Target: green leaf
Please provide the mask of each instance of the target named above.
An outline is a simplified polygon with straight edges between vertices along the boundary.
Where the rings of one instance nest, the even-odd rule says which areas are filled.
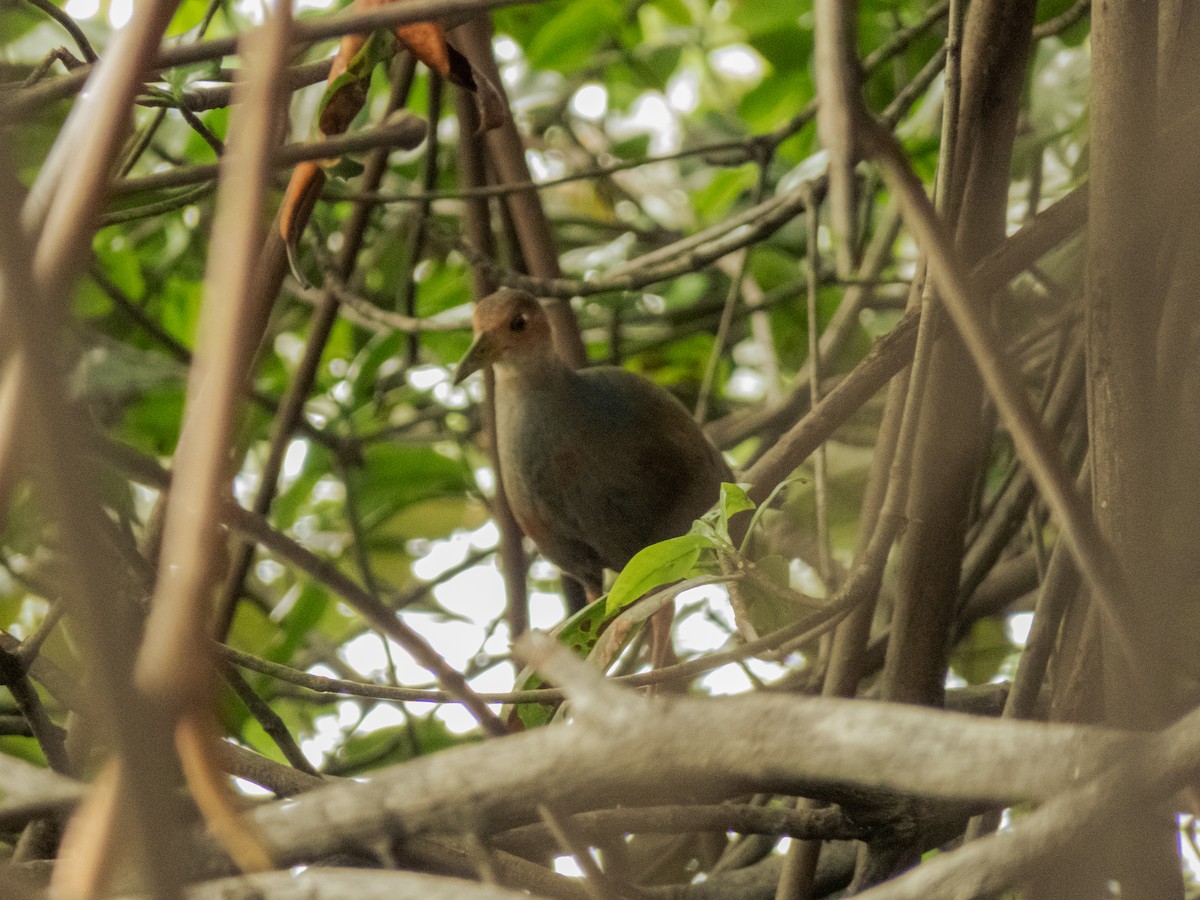
[[[166,32],[166,36],[177,36],[193,29],[202,21],[210,4],[209,0],[184,0],[179,5]]]
[[[269,657],[276,662],[288,663],[297,649],[303,645],[310,632],[322,619],[331,601],[329,590],[323,585],[310,581],[301,588],[299,595],[294,603],[284,616],[281,623],[283,630],[283,639],[270,650]]]
[[[377,443],[368,448],[358,497],[359,509],[368,532],[378,527],[402,509],[421,501],[450,494],[459,495],[466,489],[465,474],[461,463],[428,447],[381,444]]]
[[[35,11],[32,7],[19,2],[5,3],[0,8],[0,45],[11,43],[24,34],[43,23],[49,23],[49,19]]]
[[[584,3],[575,2],[567,4],[535,34],[526,51],[530,65],[538,69],[552,69],[567,74],[581,68],[592,60],[601,38],[616,31],[620,24],[620,12],[616,5],[606,0],[592,0]]]
[[[724,536],[728,538],[728,523],[730,518],[738,513],[755,508],[755,503],[749,497],[746,491],[741,485],[730,483],[721,483],[720,498],[718,507],[722,532]]]
[[[758,166],[751,164],[746,164],[736,168],[717,170],[705,187],[693,194],[693,204],[700,215],[707,221],[715,221],[726,216],[737,199],[756,185],[758,177]]]
[[[743,578],[739,583],[738,593],[742,607],[742,613],[757,634],[766,634],[789,625],[814,611],[811,605],[803,603],[801,598],[789,589],[789,574],[787,559],[769,556],[755,564],[752,577]]]
[[[1008,638],[1003,622],[996,618],[985,618],[974,623],[967,638],[959,644],[951,658],[951,669],[972,685],[987,683],[999,673],[1006,659],[1016,652],[1016,648]]]
[[[690,25],[693,21],[692,14],[684,0],[652,0],[652,2],[640,7],[638,11],[639,17],[643,16],[650,12],[660,13],[665,20],[675,25]]]
[[[800,26],[800,6],[776,0],[741,0],[731,6],[730,23],[742,29],[749,36],[782,29],[789,30],[799,36],[801,32]]]
[[[653,588],[679,580],[693,572],[702,550],[713,546],[710,539],[700,534],[688,534],[651,545],[634,556],[621,572],[608,595],[606,610],[609,614],[618,612]]]
[[[790,566],[788,560],[780,554],[770,554],[756,561],[754,565],[761,573],[773,583],[782,588],[788,588],[790,584]]]
[[[639,134],[614,142],[612,149],[613,154],[623,159],[640,159],[648,155],[650,143],[650,134]]]
[[[336,163],[325,170],[327,175],[341,179],[348,180],[357,177],[363,173],[365,168],[362,164],[348,157],[342,157]]]
[[[390,59],[395,51],[395,40],[390,32],[379,30],[372,33],[360,49],[352,58],[345,71],[339,74],[326,88],[318,104],[318,120],[332,98],[345,88],[359,85],[364,92],[369,85],[372,73],[377,65]]]

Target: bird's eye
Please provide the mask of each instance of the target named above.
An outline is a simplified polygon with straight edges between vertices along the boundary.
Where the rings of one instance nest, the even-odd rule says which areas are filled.
[[[526,316],[523,314],[519,314],[510,321],[510,330],[513,332],[521,332],[526,329],[527,321]]]

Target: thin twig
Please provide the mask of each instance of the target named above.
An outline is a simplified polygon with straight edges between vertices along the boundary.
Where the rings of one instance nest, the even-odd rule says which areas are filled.
[[[300,162],[325,159],[382,147],[390,148],[411,149],[419,145],[426,135],[425,121],[404,111],[392,115],[382,124],[374,128],[329,138],[319,141],[293,143],[279,148],[272,153],[271,165],[277,168],[288,168]],[[165,172],[119,181],[114,185],[113,192],[116,197],[150,191],[194,185],[214,180],[220,172],[220,163],[173,169]]]
[[[89,40],[72,17],[63,9],[46,0],[25,0],[52,18],[68,32],[85,60],[89,63],[95,63],[98,58],[96,53]]]

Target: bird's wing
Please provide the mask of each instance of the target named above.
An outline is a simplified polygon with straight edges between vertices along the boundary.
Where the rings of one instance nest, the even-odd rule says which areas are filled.
[[[720,481],[732,479],[729,469],[681,404],[666,391],[625,370],[605,367],[582,371],[580,381],[590,413],[583,434],[569,444],[572,457],[554,468],[569,475],[558,484],[559,503],[578,531],[579,539],[592,546],[607,567],[620,569],[634,553],[649,544],[685,533],[694,519],[704,513],[717,499]]]

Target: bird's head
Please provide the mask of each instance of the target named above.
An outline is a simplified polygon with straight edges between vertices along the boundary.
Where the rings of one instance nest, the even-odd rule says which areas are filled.
[[[523,360],[537,360],[553,354],[550,325],[546,313],[536,298],[524,291],[513,289],[502,289],[480,300],[473,313],[474,340],[455,371],[453,383],[457,385],[472,373],[488,365],[509,363],[518,366]]]

